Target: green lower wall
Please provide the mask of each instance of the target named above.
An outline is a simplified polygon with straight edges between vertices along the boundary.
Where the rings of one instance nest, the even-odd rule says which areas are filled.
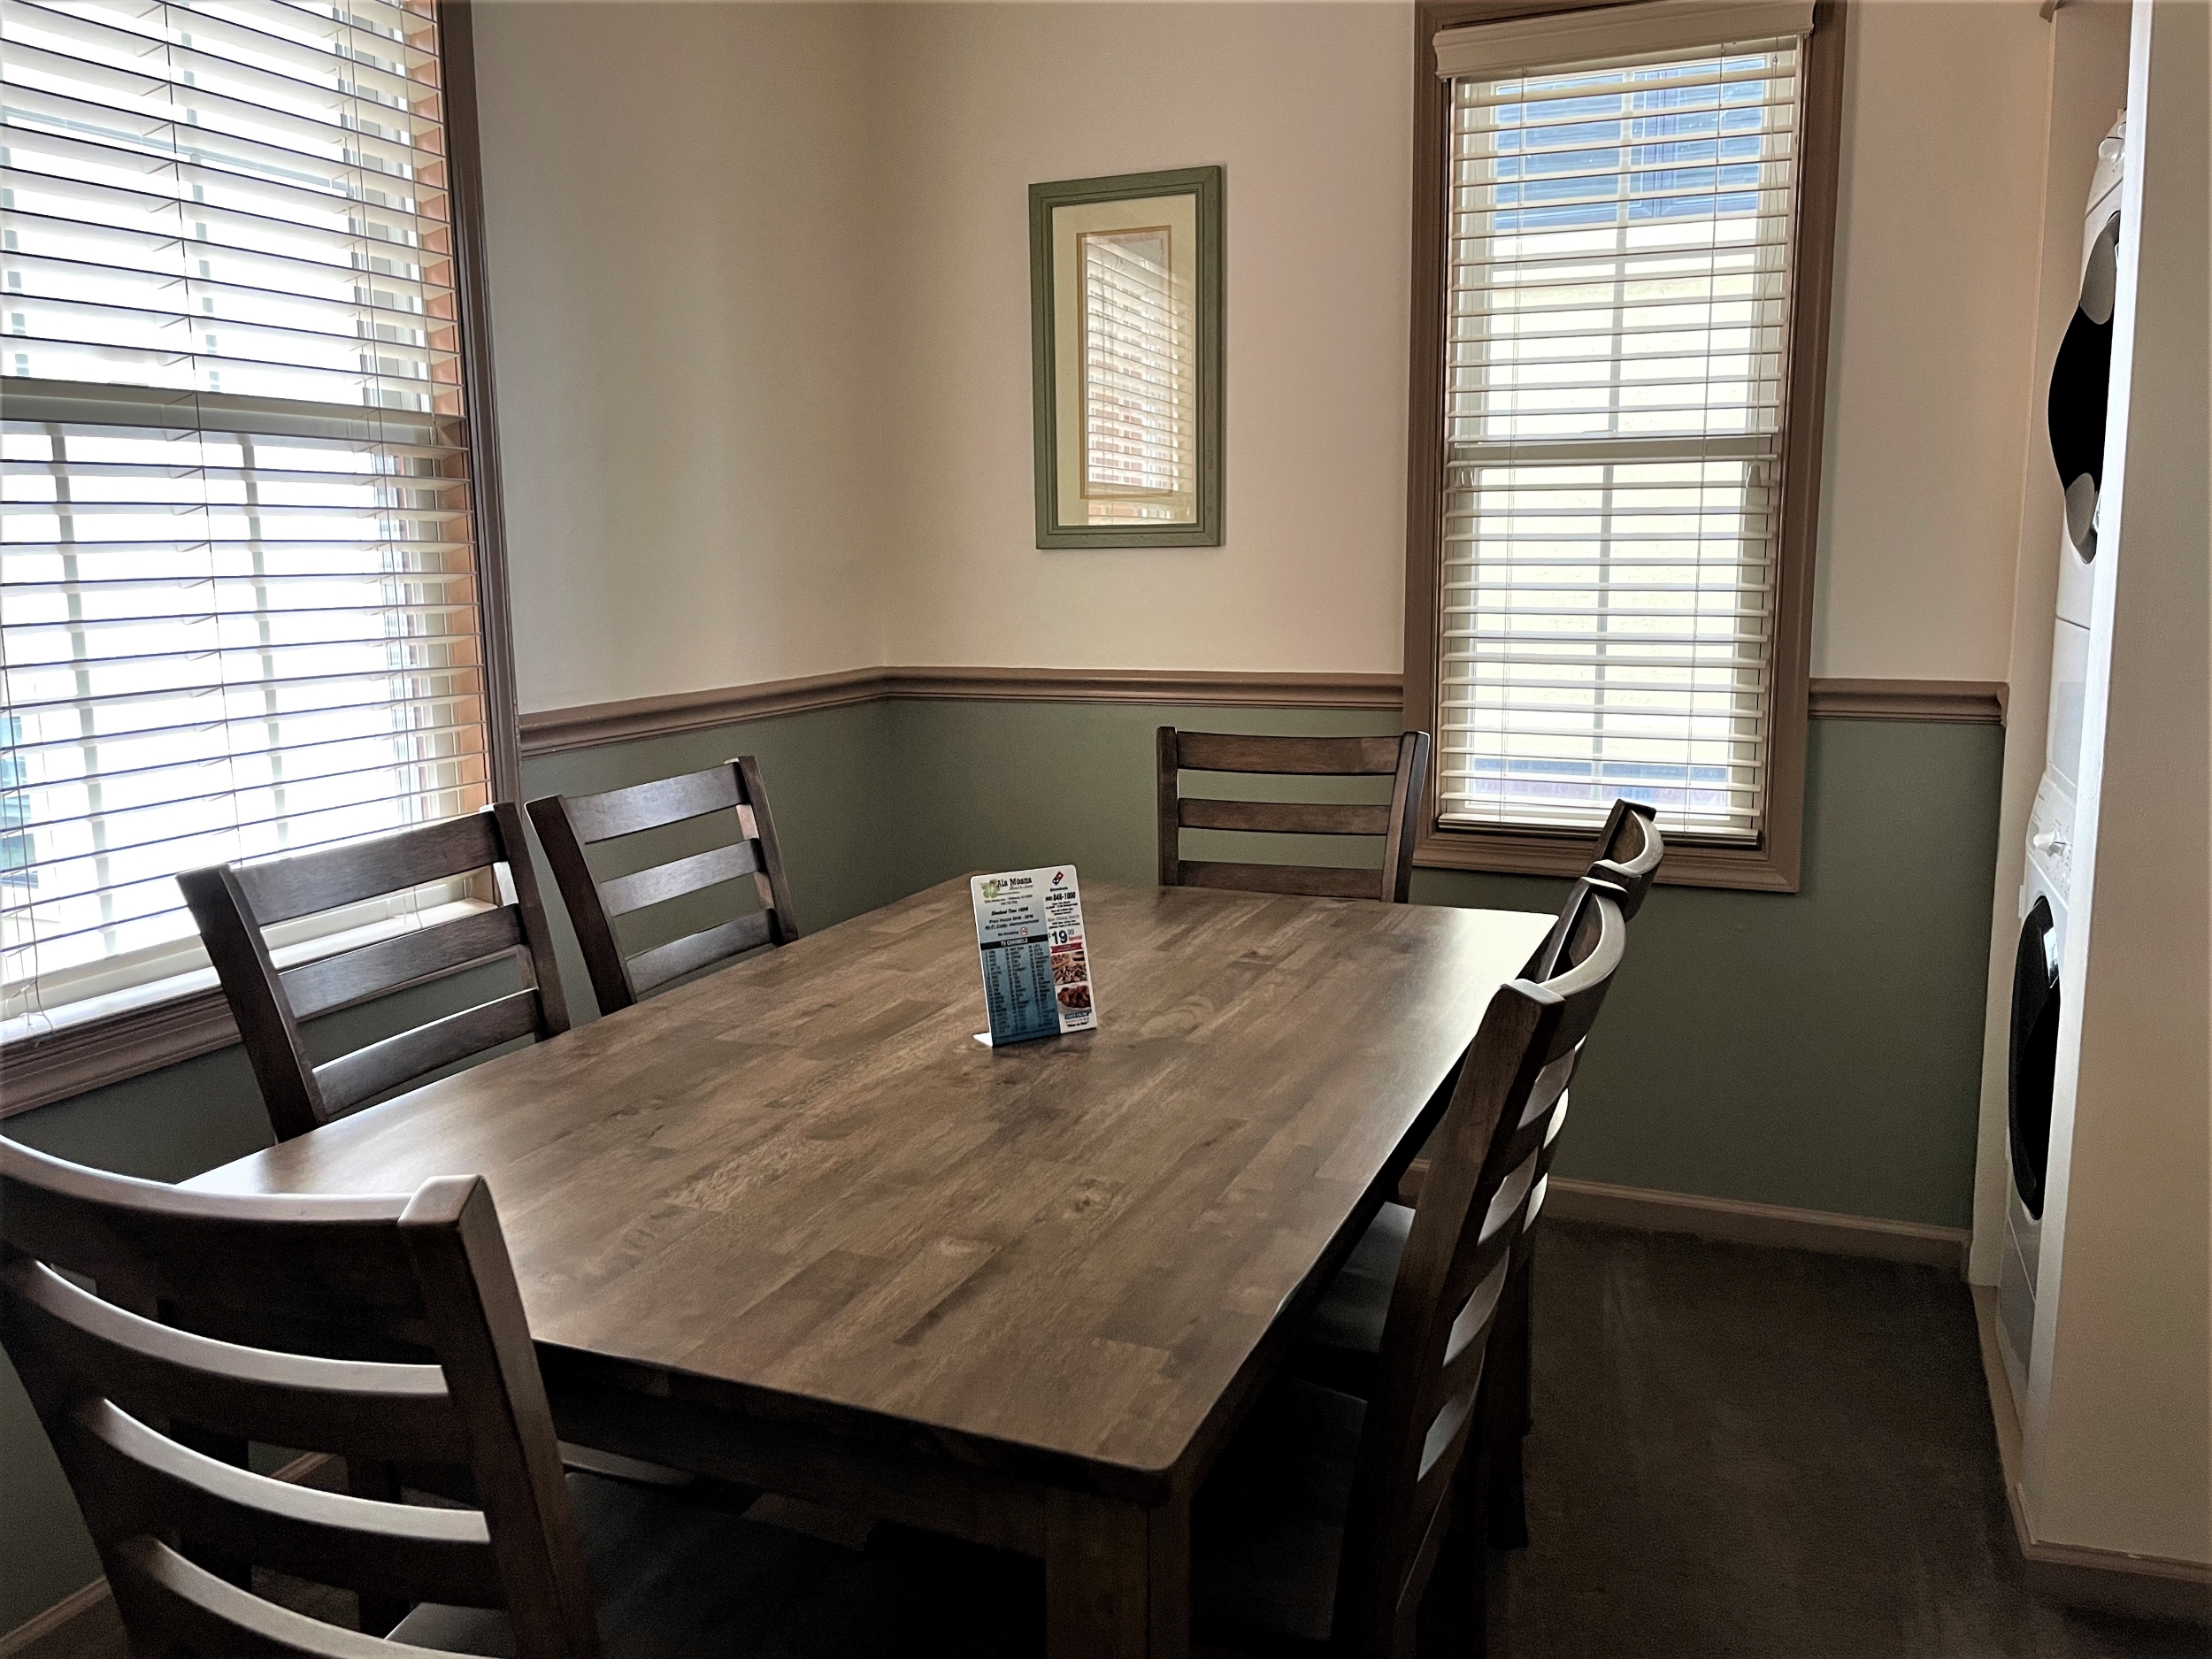
[[[1577,1078],[1572,1127],[1558,1156],[1562,1176],[1963,1228],[1970,1211],[2002,732],[1995,726],[1818,720],[1811,725],[1801,890],[1786,895],[1660,887],[1639,916],[1628,959]],[[915,826],[896,849],[904,889],[967,870],[1072,861],[1094,879],[1154,880],[1153,733],[1161,723],[1201,729],[1392,732],[1386,716],[944,701],[903,707],[898,789]],[[1564,884],[1544,879],[1417,871],[1416,902],[1554,910]]]
[[[1816,721],[1811,731],[1803,890],[1784,896],[1661,887],[1638,919],[1630,956],[1581,1071],[1559,1173],[1626,1184],[1962,1227],[1969,1221],[2001,734],[1995,726]],[[949,701],[864,704],[549,757],[525,764],[525,795],[603,789],[754,753],[770,787],[802,925],[811,931],[963,872],[1072,861],[1094,880],[1154,879],[1153,732],[1162,723],[1210,730],[1367,733],[1395,730],[1388,717],[1330,712]],[[179,1179],[266,1143],[266,1123],[242,1053],[235,1048],[14,1118],[4,1132],[62,1156],[157,1179]],[[98,1566],[12,1369],[0,1363],[0,1634],[95,1578]],[[1562,890],[1553,880],[1419,872],[1416,902],[1548,910]],[[579,956],[556,904],[557,944],[572,1015],[593,1012]],[[435,1010],[397,1002],[356,1016],[360,1038]]]

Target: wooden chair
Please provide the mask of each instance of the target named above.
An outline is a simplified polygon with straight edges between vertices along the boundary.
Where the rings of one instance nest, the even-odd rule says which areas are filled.
[[[1526,1164],[1517,1167],[1522,1208],[1512,1232],[1492,1345],[1494,1360],[1486,1390],[1483,1426],[1490,1541],[1504,1548],[1526,1542],[1521,1477],[1521,1441],[1528,1423],[1530,1235],[1548,1190],[1548,1174],[1570,1106],[1569,1086],[1591,1025],[1585,1022],[1568,1047],[1555,1055],[1525,1107]],[[1381,1386],[1384,1333],[1391,1294],[1417,1221],[1451,1151],[1441,1127],[1428,1145],[1429,1164],[1417,1188],[1417,1204],[1385,1203],[1308,1321],[1293,1365],[1299,1374],[1365,1398]],[[1577,880],[1555,926],[1523,976],[1555,985],[1603,959],[1608,982],[1624,949],[1626,928],[1619,888],[1588,877]]]
[[[177,877],[219,978],[279,1141],[293,1139],[426,1074],[518,1038],[550,1036],[568,1028],[549,933],[517,808],[503,803],[474,814],[310,851],[198,869]],[[512,896],[489,909],[280,969],[275,966],[264,930],[294,919],[485,869],[507,884]],[[319,1064],[311,1060],[302,1035],[302,1022],[428,980],[442,979],[503,956],[514,957],[520,970],[521,988]]]
[[[585,1658],[599,1652],[592,1599],[534,1353],[488,1188],[479,1178],[441,1178],[406,1197],[209,1196],[81,1169],[0,1141],[0,1333],[78,1498],[135,1653],[361,1655],[364,1640],[265,1601],[188,1556],[196,1544],[224,1556],[375,1596],[503,1607],[524,1654]],[[294,1486],[199,1455],[165,1432],[178,1415],[209,1430],[302,1450],[381,1460],[404,1457],[465,1467],[481,1509],[417,1508]],[[309,1329],[372,1349],[384,1340],[426,1348],[430,1363],[334,1359],[288,1348],[242,1346],[151,1321],[65,1278],[202,1307],[219,1304],[222,1321],[238,1333]]]
[[[1493,1393],[1488,1429],[1494,1441],[1490,1461],[1495,1473],[1490,1490],[1494,1542],[1515,1548],[1528,1542],[1518,1442],[1532,1427],[1532,1323],[1535,1225],[1541,1214],[1568,1104],[1563,1094],[1542,1148],[1522,1239],[1518,1243],[1494,1344]],[[1586,873],[1591,882],[1610,885],[1624,918],[1633,919],[1655,881],[1665,849],[1653,808],[1617,797],[1600,839],[1599,852]],[[1531,964],[1540,976],[1568,944],[1564,913]],[[1509,1447],[1502,1438],[1509,1433],[1516,1439]]]
[[[1625,918],[1632,921],[1655,883],[1664,852],[1663,840],[1655,822],[1655,809],[1617,797],[1601,834],[1598,853],[1586,873],[1594,878],[1611,882],[1621,890],[1620,907]]]
[[[1379,1300],[1360,1303],[1359,1316],[1376,1319],[1363,1388],[1354,1394],[1305,1376],[1286,1377],[1265,1396],[1199,1496],[1194,1588],[1202,1634],[1238,1641],[1256,1626],[1279,1652],[1287,1640],[1343,1658],[1408,1655],[1423,1630],[1465,1653],[1480,1642],[1482,1516],[1454,1493],[1474,1427],[1486,1354],[1544,1146],[1577,1056],[1624,953],[1626,926],[1610,892],[1580,882],[1573,902],[1579,920],[1550,979],[1508,982],[1494,997],[1462,1068],[1438,1133],[1438,1156],[1419,1204],[1385,1231],[1394,1248]]]
[[[781,945],[799,937],[775,830],[756,760],[746,756],[703,771],[589,795],[542,797],[527,808],[572,918],[602,1015],[629,1007],[647,992],[681,975],[768,943]],[[750,874],[764,908],[626,957],[613,927],[614,918]],[[584,854],[587,846],[732,810],[740,839],[728,845],[603,880],[594,875]]]
[[[1405,902],[1409,896],[1416,827],[1432,745],[1427,732],[1406,732],[1394,738],[1256,736],[1187,733],[1164,726],[1157,733],[1158,859],[1160,884]],[[1194,861],[1181,858],[1180,831],[1186,828],[1384,839],[1380,872],[1340,867]],[[1292,776],[1393,776],[1390,804],[1340,804],[1214,800],[1181,795],[1179,773],[1183,770]]]
[[[950,1630],[975,1659],[1020,1650],[1002,1625],[1042,1629],[1042,1574],[1002,1553],[958,1547],[952,1573],[927,1550],[857,1553],[641,1487],[562,1471],[536,1356],[488,1187],[476,1176],[437,1178],[406,1197],[209,1195],[81,1168],[0,1139],[0,1334],[81,1505],[135,1654],[365,1658],[432,1651],[518,1655],[524,1659],[644,1658],[730,1651],[754,1634],[792,1659],[915,1651],[915,1633]],[[177,1435],[179,1415],[218,1432],[383,1468],[397,1458],[452,1469],[466,1505],[431,1507],[289,1483],[200,1455]],[[324,1623],[253,1592],[257,1566],[392,1604],[397,1624],[383,1640]],[[175,1327],[118,1304],[149,1298],[192,1308],[228,1340]]]

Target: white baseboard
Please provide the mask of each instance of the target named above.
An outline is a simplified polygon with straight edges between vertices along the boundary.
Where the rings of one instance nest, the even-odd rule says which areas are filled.
[[[104,1576],[89,1583],[12,1630],[0,1635],[0,1659],[13,1659],[67,1626],[100,1610],[110,1601],[111,1592]],[[296,1457],[276,1471],[273,1478],[293,1483],[303,1482],[330,1460],[327,1454],[310,1453]]]
[[[1640,1230],[1680,1233],[1717,1240],[1932,1265],[1962,1274],[1970,1234],[1963,1229],[1660,1191],[1554,1176],[1549,1182],[1544,1212],[1556,1218],[1588,1221]]]
[[[2029,1525],[2022,1488],[2023,1437],[2016,1402],[1997,1341],[1997,1292],[1993,1286],[1972,1285],[1979,1340],[2008,1508],[2031,1586],[2056,1600],[2140,1617],[2192,1620],[2212,1625],[2212,1566],[2042,1542],[2035,1539]]]

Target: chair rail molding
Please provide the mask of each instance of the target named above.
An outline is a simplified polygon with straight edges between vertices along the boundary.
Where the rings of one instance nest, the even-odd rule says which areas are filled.
[[[1397,673],[926,666],[868,668],[523,713],[519,718],[520,753],[528,758],[878,701],[982,700],[1195,707],[1331,710],[1396,714],[1402,707],[1402,678]],[[0,1118],[230,1046],[237,1032],[211,973],[202,970],[164,996],[135,1000],[127,1008],[0,1045]],[[1809,713],[1816,718],[2001,725],[2007,689],[2001,682],[1856,679],[1813,680]]]
[[[995,700],[1396,711],[1403,706],[1403,680],[1398,673],[1041,668],[931,665],[866,668],[522,713],[521,752],[528,757],[868,702],[910,700]],[[2007,688],[2001,682],[1829,678],[1811,681],[1810,712],[1813,718],[2001,725]]]

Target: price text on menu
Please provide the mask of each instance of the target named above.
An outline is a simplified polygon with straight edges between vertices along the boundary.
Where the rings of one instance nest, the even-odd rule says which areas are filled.
[[[1097,1022],[1077,875],[1073,865],[1059,865],[971,878],[971,887],[992,1046],[997,1047],[1040,1037],[1094,1029]]]

